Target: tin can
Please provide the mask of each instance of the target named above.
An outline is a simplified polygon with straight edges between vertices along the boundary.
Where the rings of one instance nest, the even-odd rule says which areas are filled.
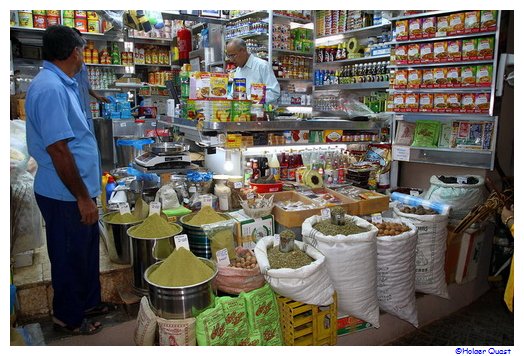
[[[19,10],[18,12],[19,26],[22,27],[27,27],[32,28],[33,26],[33,16],[31,10]]]
[[[44,15],[33,15],[33,26],[34,28],[45,29],[46,27],[46,16]]]

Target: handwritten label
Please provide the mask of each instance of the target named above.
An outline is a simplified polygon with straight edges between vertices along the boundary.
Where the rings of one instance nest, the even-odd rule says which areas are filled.
[[[413,196],[419,196],[420,194],[418,190],[410,190],[410,195]]]
[[[383,222],[382,216],[381,213],[373,213],[375,214],[371,214],[371,220],[373,224],[379,224]]]
[[[217,265],[222,266],[228,266],[230,265],[230,261],[227,248],[223,248],[225,249],[218,250],[216,253]]]
[[[251,200],[255,198],[255,194],[252,192],[251,192],[247,194],[246,197],[248,200]]]
[[[156,214],[160,215],[161,205],[161,203],[159,202],[154,202],[154,201],[150,203],[149,208],[149,216],[153,215],[151,214]]]
[[[279,234],[275,234],[274,237],[274,246],[278,246],[280,243],[280,236]]]
[[[189,193],[195,193],[197,190],[196,186],[190,186],[188,190]]]
[[[180,234],[182,235],[178,235],[174,236],[175,245],[176,249],[178,249],[182,247],[187,249],[189,252],[190,248],[189,245],[188,238],[187,234]]]
[[[239,189],[243,187],[243,183],[241,182],[233,182],[235,183],[233,185],[235,189]]]
[[[392,157],[393,155],[393,160],[402,161],[408,161],[409,163],[410,157],[410,147],[404,146],[400,146],[394,145],[393,148]]]
[[[201,197],[201,203],[202,207],[207,206],[212,206],[212,197],[208,195],[206,195]]]
[[[467,184],[467,177],[463,176],[457,176],[457,184]]]
[[[126,123],[124,122],[125,123],[120,123],[120,127],[126,127]]]
[[[118,208],[121,215],[128,213],[130,213],[130,208],[128,203],[126,202],[122,202],[124,203],[118,203]]]
[[[155,122],[151,122],[151,126],[154,127],[158,126],[157,125],[157,123]]]
[[[331,213],[329,208],[325,208],[321,210],[321,215],[323,219],[330,219],[330,217]]]

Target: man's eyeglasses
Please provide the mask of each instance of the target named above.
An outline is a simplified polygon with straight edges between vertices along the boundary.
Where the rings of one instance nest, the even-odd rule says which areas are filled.
[[[230,59],[233,59],[237,57],[238,53],[232,54],[227,54],[226,52],[226,57]]]

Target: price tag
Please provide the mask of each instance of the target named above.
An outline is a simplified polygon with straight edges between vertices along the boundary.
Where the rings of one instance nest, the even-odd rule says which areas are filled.
[[[382,216],[381,213],[373,213],[375,214],[371,214],[371,220],[373,224],[379,224],[383,222]]]
[[[197,191],[196,186],[190,186],[188,190],[189,193],[195,193]]]
[[[323,219],[330,219],[330,217],[331,213],[329,208],[325,208],[321,210],[321,215]]]
[[[150,203],[149,208],[149,216],[153,215],[151,214],[156,214],[160,215],[161,205],[161,204],[162,203],[153,201],[153,202]]]
[[[174,238],[176,249],[178,249],[182,247],[187,249],[189,252],[190,248],[189,245],[188,238],[187,234],[180,234],[182,235],[178,235],[174,236]]]
[[[218,250],[216,253],[217,265],[222,266],[228,266],[230,265],[230,261],[227,248],[223,248],[225,249]]]
[[[274,246],[278,246],[280,243],[280,235],[278,234],[274,234]]]
[[[247,194],[246,197],[248,200],[254,199],[255,198],[255,194],[252,192],[251,192]]]
[[[400,146],[394,145],[393,148],[392,154],[393,160],[402,161],[409,161],[410,159],[410,147],[406,146]]]
[[[457,184],[467,184],[467,177],[463,176],[458,176],[457,179]]]
[[[243,187],[243,182],[234,182],[234,187],[235,189],[239,189]]]
[[[126,202],[121,202],[123,203],[118,203],[118,208],[121,215],[128,213],[130,213],[130,208],[128,203]]]
[[[201,197],[201,203],[202,207],[207,206],[212,206],[212,197],[208,195],[206,195]]]
[[[120,123],[120,127],[126,127],[127,123],[123,122],[124,123]]]
[[[151,122],[151,126],[154,127],[158,126],[157,125],[157,123],[155,122]]]
[[[413,196],[419,196],[420,194],[418,190],[410,190],[410,195]]]

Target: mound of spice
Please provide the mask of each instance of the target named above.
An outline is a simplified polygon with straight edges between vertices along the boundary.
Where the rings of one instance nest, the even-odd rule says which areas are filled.
[[[227,219],[216,212],[212,207],[208,206],[203,206],[200,211],[193,216],[190,220],[185,223],[193,226],[201,226],[205,224],[209,224],[227,220]]]
[[[134,209],[132,213],[132,214],[138,218],[142,219],[142,220],[146,218],[149,214],[149,207],[147,203],[140,197],[136,200]]]
[[[179,226],[168,223],[166,220],[157,214],[152,214],[143,221],[143,223],[134,227],[130,231],[133,237],[142,238],[158,238],[172,236],[177,234],[181,232],[181,228]]]
[[[330,236],[341,235],[346,235],[344,236],[367,232],[368,230],[364,228],[358,226],[349,219],[345,219],[344,224],[342,225],[338,225],[332,224],[330,220],[324,220],[313,225],[314,229],[326,235]]]
[[[190,251],[184,248],[179,248],[171,253],[168,258],[163,261],[154,271],[149,274],[148,279],[152,282],[158,285],[168,287],[181,287],[195,285],[207,280],[213,276],[214,270],[203,262]]]
[[[140,218],[130,213],[120,214],[118,211],[107,216],[105,219],[106,222],[114,224],[127,224],[138,223],[144,220],[143,218]]]
[[[314,261],[314,259],[301,250],[297,249],[287,252],[281,252],[278,247],[272,247],[267,250],[267,255],[270,266],[272,269],[285,268],[297,269],[304,266],[308,265]]]

